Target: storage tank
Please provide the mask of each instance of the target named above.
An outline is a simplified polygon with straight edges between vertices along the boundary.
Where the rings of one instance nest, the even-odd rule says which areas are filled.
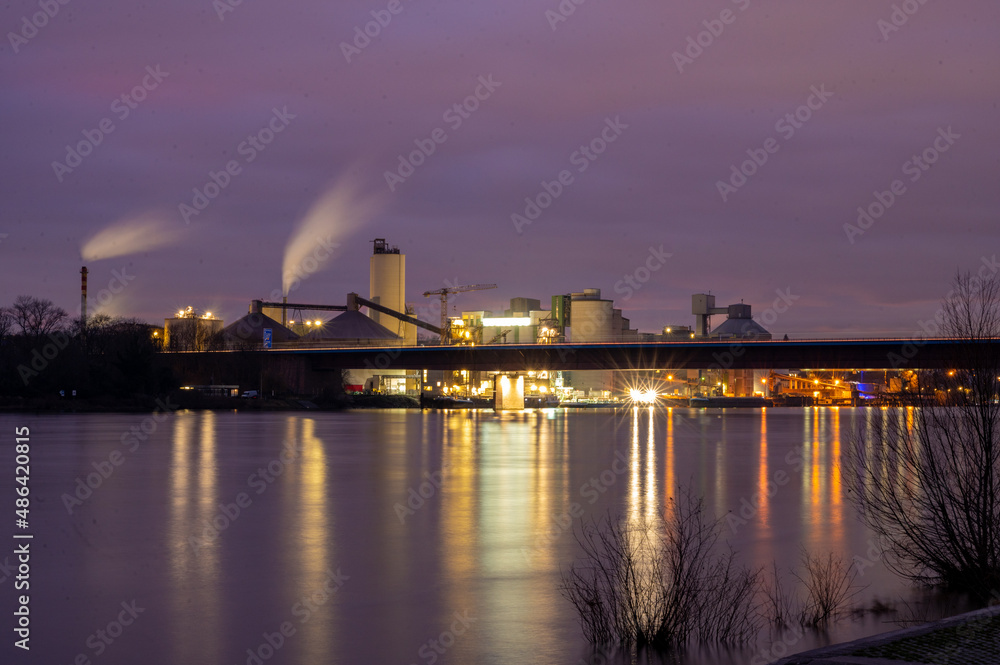
[[[613,328],[614,314],[613,301],[603,300],[599,289],[587,289],[580,293],[571,293],[571,305],[570,336],[572,342],[608,342],[617,339]],[[613,371],[599,370],[572,371],[570,376],[572,387],[585,392],[591,397],[603,399],[609,397],[613,388],[614,376]]]
[[[576,293],[572,295],[572,318],[570,327],[572,342],[608,342],[617,339],[613,325],[614,320],[613,301],[600,299],[600,289],[587,289],[582,293]]]
[[[405,298],[405,255],[401,253],[398,248],[389,246],[385,239],[375,239],[373,254],[370,259],[370,281],[369,300],[401,313],[406,313]],[[406,344],[416,344],[416,327],[386,314],[372,311],[368,314],[375,322],[394,332],[405,339]]]

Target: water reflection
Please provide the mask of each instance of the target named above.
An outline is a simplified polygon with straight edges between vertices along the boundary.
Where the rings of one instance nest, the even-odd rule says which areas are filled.
[[[847,544],[844,528],[845,513],[844,506],[845,499],[840,459],[842,446],[841,410],[837,407],[815,407],[804,410],[802,456],[804,466],[802,476],[802,493],[803,503],[801,517],[804,529],[802,545],[820,552],[846,550]]]
[[[760,427],[758,459],[758,486],[757,490],[758,506],[758,519],[763,538],[768,538],[771,532],[770,517],[770,492],[769,484],[771,480],[769,473],[767,429],[767,408],[762,408],[760,416]]]
[[[839,460],[851,432],[860,427],[878,434],[886,424],[866,410],[828,408],[707,411],[638,408],[623,412],[376,412],[294,415],[178,413],[155,434],[157,440],[115,474],[89,504],[102,525],[119,512],[128,514],[119,531],[104,530],[102,538],[120,533],[116,574],[132,596],[152,599],[147,643],[121,641],[107,662],[246,662],[245,650],[287,618],[292,602],[324,585],[326,572],[341,565],[352,580],[306,624],[270,663],[428,662],[417,653],[420,646],[449,628],[454,612],[469,611],[479,621],[436,662],[577,662],[586,649],[572,606],[559,595],[560,574],[581,554],[572,531],[612,513],[636,524],[658,520],[679,485],[691,486],[713,515],[741,514],[743,498],[757,507],[736,530],[723,530],[745,565],[768,567],[775,558],[784,571],[797,564],[797,547],[850,556],[871,537],[847,501]],[[259,498],[247,484],[247,475],[279,456],[281,439],[295,441],[300,455]],[[60,580],[59,596],[82,598],[105,592],[105,568],[87,568],[86,574]],[[248,491],[255,501],[237,523],[213,539],[211,524],[240,491]],[[862,580],[872,585],[858,601],[897,596],[906,590],[878,564]],[[392,506],[427,479],[425,472],[441,479],[421,505],[402,520]],[[75,457],[49,462],[63,485],[72,487],[80,466]],[[83,636],[94,630],[94,619],[74,606],[64,613]],[[81,561],[95,557],[89,542],[68,540],[64,550]],[[744,657],[692,656],[686,663],[750,662],[753,652]],[[610,479],[603,491],[584,494],[583,488],[594,478]],[[861,636],[852,623],[829,639],[846,640]],[[872,474],[898,474],[895,460],[886,468],[874,462]],[[86,435],[66,429],[67,445],[77,446]],[[148,643],[161,645],[162,653],[143,659]],[[582,518],[567,519],[572,504],[582,506]],[[874,620],[863,629],[874,633],[887,627]],[[819,646],[807,636],[795,648]],[[780,472],[788,477],[768,496]],[[882,446],[876,435],[866,445]]]
[[[215,512],[217,502],[216,415],[209,411],[197,414],[181,413],[174,418],[170,472],[170,525],[168,531],[173,597],[174,638],[170,641],[174,654],[174,662],[220,662],[220,601],[218,594],[220,568],[219,541],[216,530],[224,525]],[[188,637],[194,633],[205,637],[195,642]],[[191,607],[197,607],[199,612],[191,612]]]
[[[328,503],[327,464],[324,442],[316,435],[316,421],[310,418],[293,417],[287,419],[287,436],[279,458],[283,463],[283,474],[287,473],[296,491],[289,494],[290,501],[285,513],[294,516],[292,531],[293,546],[286,550],[295,557],[288,569],[298,571],[294,578],[297,582],[296,600],[318,594],[328,584],[328,575],[336,574],[335,557],[331,552],[334,542],[332,535],[334,502]],[[334,613],[337,607],[337,602],[323,602],[322,607],[323,619],[301,623],[295,639],[314,658],[329,653],[334,644],[332,629],[336,624]],[[295,458],[286,464],[283,457],[295,453]]]
[[[676,467],[675,456],[674,425],[675,415],[673,406],[667,409],[666,426],[665,461],[664,480],[664,508],[672,495],[673,496],[676,492],[675,467]]]

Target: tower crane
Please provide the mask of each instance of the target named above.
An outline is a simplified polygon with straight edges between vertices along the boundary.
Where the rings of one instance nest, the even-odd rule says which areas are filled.
[[[440,295],[441,311],[441,343],[446,344],[450,337],[450,329],[448,315],[447,303],[449,294],[497,288],[497,284],[477,284],[471,285],[448,287],[432,291],[427,291],[422,294],[426,297],[436,295]]]

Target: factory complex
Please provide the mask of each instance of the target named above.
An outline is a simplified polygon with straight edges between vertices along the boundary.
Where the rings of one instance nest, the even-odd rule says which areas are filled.
[[[264,351],[272,349],[417,346],[422,345],[489,345],[640,342],[708,340],[771,340],[771,333],[753,318],[750,304],[739,303],[717,308],[714,294],[692,295],[693,325],[666,325],[657,332],[638,332],[615,304],[596,287],[550,297],[548,301],[526,297],[513,297],[504,311],[476,310],[449,313],[448,297],[458,293],[498,288],[495,284],[451,285],[422,294],[428,300],[407,302],[405,254],[382,238],[373,240],[368,298],[349,292],[343,304],[251,301],[247,315],[228,325],[212,314],[188,306],[163,322],[163,351]],[[653,394],[685,400],[718,397],[763,399],[781,396],[788,403],[849,404],[857,400],[857,382],[844,375],[801,378],[798,372],[728,369],[660,369],[637,371],[585,370],[528,372],[512,377],[500,372],[384,369],[367,370],[345,370],[344,383],[349,392],[396,394],[435,399],[494,399],[502,381],[515,381],[527,404],[543,405],[571,401],[612,401],[623,397]],[[713,328],[711,316],[726,317]]]

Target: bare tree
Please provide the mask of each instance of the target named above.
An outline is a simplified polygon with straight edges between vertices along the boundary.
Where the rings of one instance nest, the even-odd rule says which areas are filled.
[[[720,522],[705,517],[703,502],[688,492],[673,502],[668,513],[654,523],[625,523],[610,517],[603,524],[586,525],[576,537],[583,551],[583,561],[575,563],[564,577],[560,590],[577,610],[585,636],[595,644],[632,644],[657,647],[677,647],[694,638],[706,641],[729,643],[746,642],[754,637],[761,623],[756,596],[760,580],[759,572],[737,566],[733,552],[720,547]]]
[[[0,307],[0,342],[1,342],[10,335],[11,331],[13,330],[14,322],[13,316],[8,308]]]
[[[867,422],[848,445],[844,460],[855,485],[851,497],[863,519],[881,540],[887,565],[899,574],[917,581],[944,585],[981,596],[1000,587],[1000,443],[997,439],[1000,413],[996,392],[1000,378],[1000,344],[994,341],[1000,334],[1000,280],[995,276],[984,279],[961,273],[939,313],[944,334],[967,342],[959,346],[954,369],[937,373],[932,389],[935,397],[922,406],[868,411]]]
[[[859,573],[857,569],[846,564],[842,558],[830,552],[825,559],[802,549],[801,559],[804,570],[802,575],[795,575],[806,589],[807,600],[801,609],[800,618],[802,624],[808,626],[821,626],[845,611],[848,602],[863,589],[854,583]]]
[[[36,339],[50,334],[59,329],[67,317],[67,313],[61,308],[55,306],[50,300],[21,295],[17,297],[10,310],[16,324],[23,335]]]

